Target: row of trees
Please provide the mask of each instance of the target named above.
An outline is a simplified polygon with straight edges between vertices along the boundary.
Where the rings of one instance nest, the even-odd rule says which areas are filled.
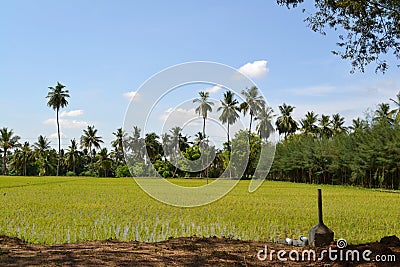
[[[337,114],[331,117],[323,115],[319,118],[312,112],[308,112],[303,120],[293,126],[299,129],[295,134],[290,134],[281,142],[277,143],[274,163],[269,174],[270,179],[283,180],[297,182],[335,184],[346,184],[359,185],[365,187],[377,187],[395,189],[399,189],[400,179],[400,104],[400,93],[394,102],[398,108],[392,109],[388,103],[379,104],[376,110],[363,119],[359,118],[353,120],[350,127],[344,127],[344,119]]]
[[[214,102],[209,101],[208,92],[199,92],[199,97],[192,102],[199,104],[195,112],[203,118],[202,131],[195,134],[193,140],[182,133],[182,128],[175,127],[160,136],[153,132],[142,137],[141,129],[135,126],[129,134],[120,128],[115,131],[111,151],[101,146],[104,142],[93,125],[84,130],[79,142],[73,139],[67,149],[61,149],[59,138],[58,151],[51,149],[49,139],[41,135],[32,146],[28,142],[20,143],[20,138],[7,128],[0,129],[0,145],[3,174],[20,175],[75,175],[123,177],[132,175],[139,176],[153,176],[157,172],[164,177],[218,177],[222,176],[252,178],[257,165],[262,146],[274,146],[269,139],[274,132],[273,119],[277,115],[275,124],[277,131],[283,139],[276,144],[275,158],[268,179],[313,183],[348,184],[370,187],[399,188],[400,174],[400,93],[392,102],[397,106],[393,110],[388,103],[379,104],[376,110],[365,118],[354,119],[350,127],[346,127],[344,118],[340,114],[326,115],[309,112],[298,122],[291,116],[295,107],[284,104],[279,107],[280,114],[275,114],[271,108],[266,106],[256,86],[242,91],[245,102],[239,103],[232,92],[226,91],[218,109],[220,122],[227,125],[227,140],[221,149],[210,145],[206,132],[206,124],[209,112],[213,111]],[[48,105],[58,113],[61,108],[67,106],[68,91],[59,82],[56,87],[50,87]],[[236,132],[233,139],[230,139],[229,126],[234,124],[242,114],[249,117],[249,129]],[[233,164],[226,173],[231,157],[239,158],[239,162],[245,162],[249,159],[243,175],[237,171],[244,167]],[[250,142],[250,155],[242,154]],[[256,132],[252,132],[252,123],[256,121]],[[128,161],[129,169],[124,155],[128,155]]]
[[[166,161],[171,160],[176,160],[181,152],[188,159],[194,160],[200,157],[201,152],[209,154],[209,158],[214,158],[217,148],[209,146],[209,142],[206,133],[206,123],[209,112],[212,112],[214,103],[209,100],[209,92],[199,92],[199,97],[192,102],[199,104],[195,111],[198,115],[203,117],[203,125],[202,132],[196,133],[194,142],[189,141],[189,137],[182,135],[182,130],[179,126],[171,129],[170,134],[166,133],[161,138],[155,133],[147,133],[145,139],[141,138],[140,129],[135,126],[131,137],[120,128],[114,134],[116,138],[112,143],[112,148],[110,152],[105,148],[100,148],[103,142],[102,137],[97,136],[97,130],[92,126],[87,127],[80,139],[80,145],[74,138],[66,150],[61,149],[59,114],[60,110],[68,105],[69,92],[59,81],[55,87],[49,87],[48,100],[47,105],[53,109],[56,113],[58,140],[58,151],[51,149],[49,140],[44,136],[39,136],[38,141],[31,145],[27,142],[19,143],[20,137],[15,135],[13,131],[6,128],[2,128],[2,136],[0,140],[0,147],[2,154],[1,159],[3,163],[3,174],[8,174],[8,169],[12,170],[10,174],[29,175],[67,175],[128,176],[129,172],[124,159],[124,147],[134,154],[136,166],[135,170],[138,175],[152,174],[150,164],[156,164],[163,176],[170,176],[185,175]],[[230,144],[231,145],[229,127],[239,119],[241,113],[250,115],[249,135],[254,120],[259,120],[256,128],[260,138],[267,140],[273,130],[271,122],[272,118],[272,109],[265,106],[265,102],[255,86],[242,91],[245,101],[239,105],[232,91],[226,92],[219,108],[221,122],[227,125],[228,130],[226,147],[227,153],[224,160],[229,162]],[[205,176],[209,177],[210,173],[208,169],[195,175]],[[222,169],[228,165],[225,161],[224,165],[215,166],[215,169]],[[218,176],[219,171],[214,170],[212,177]],[[202,162],[202,166],[209,165],[210,162]],[[147,148],[147,154],[142,150]],[[163,158],[163,163],[157,161]]]
[[[82,150],[79,150],[78,142],[73,138],[65,152],[62,148],[59,155],[56,150],[51,148],[51,143],[47,137],[40,135],[34,144],[30,146],[29,142],[19,143],[20,137],[15,135],[13,131],[6,128],[0,129],[1,138],[0,139],[0,145],[2,154],[1,158],[3,165],[2,167],[4,175],[10,174],[13,175],[57,175],[58,172],[61,175],[73,175],[77,174],[88,175],[94,175],[94,174],[107,176],[112,164],[114,152],[108,153],[106,148],[100,148],[100,143],[103,143],[102,138],[97,136],[97,131],[93,126],[89,126],[84,132],[81,138],[81,146]],[[100,150],[97,152],[92,147]],[[14,150],[12,154],[10,150]]]

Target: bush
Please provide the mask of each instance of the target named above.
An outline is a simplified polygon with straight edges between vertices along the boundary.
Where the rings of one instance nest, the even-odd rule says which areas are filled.
[[[93,177],[97,176],[96,173],[93,172],[89,170],[85,171],[84,171],[80,173],[80,176],[86,176],[91,177],[89,176]]]
[[[72,171],[68,171],[66,174],[66,176],[76,176],[76,174]]]
[[[172,175],[170,171],[166,170],[162,173],[163,178],[170,178]]]
[[[126,165],[122,165],[118,166],[115,172],[117,178],[122,177],[131,177],[131,172],[130,174],[129,167]]]

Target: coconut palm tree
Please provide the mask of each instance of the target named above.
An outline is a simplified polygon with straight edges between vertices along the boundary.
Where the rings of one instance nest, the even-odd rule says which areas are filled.
[[[95,164],[96,166],[99,170],[100,171],[104,171],[104,177],[107,177],[108,173],[112,168],[112,161],[109,157],[109,155],[107,149],[108,148],[103,148],[97,155],[97,160]],[[100,172],[99,173],[100,176]]]
[[[354,132],[359,132],[365,130],[368,126],[368,122],[364,120],[360,119],[362,118],[352,119],[352,125],[348,127]]]
[[[163,148],[163,152],[164,160],[166,161],[168,156],[170,156],[172,151],[171,150],[173,149],[171,143],[171,136],[167,133],[163,133],[161,137],[161,140]]]
[[[201,132],[198,132],[195,136],[194,144],[198,146],[200,150],[201,154],[202,152],[201,161],[202,171],[199,172],[201,178],[203,174],[204,171],[207,179],[206,182],[208,185],[208,167],[206,170],[204,166],[208,166],[209,156],[211,155],[212,149],[212,147],[210,150],[209,142],[208,138]],[[205,165],[204,161],[204,157],[206,157],[206,165]]]
[[[398,123],[400,122],[400,91],[396,96],[396,100],[395,100],[391,98],[390,99],[396,106],[396,108],[391,112],[396,113],[395,118],[395,122]]]
[[[8,130],[8,128],[4,127],[0,130],[0,148],[2,149],[3,155],[3,174],[7,176],[7,153],[9,149],[13,149],[19,146],[18,140],[19,142],[20,137],[15,135],[14,134],[13,130]]]
[[[209,96],[209,92],[200,91],[199,94],[200,97],[196,99],[193,100],[193,103],[199,103],[199,105],[195,110],[198,115],[203,117],[203,134],[205,137],[205,128],[206,120],[208,116],[208,112],[212,112],[212,107],[214,104],[213,102],[209,101],[208,102]]]
[[[277,118],[276,124],[279,134],[284,134],[285,140],[287,136],[288,135],[294,133],[295,133],[298,128],[298,123],[292,118],[291,114],[293,111],[295,107],[294,106],[286,105],[284,102],[283,105],[279,107],[281,115]]]
[[[52,149],[53,150],[47,150],[44,152],[40,158],[38,158],[37,162],[39,169],[39,176],[54,175],[57,163],[55,161],[56,156],[57,158],[57,154],[56,150]]]
[[[273,109],[270,107],[262,107],[255,119],[256,120],[260,121],[259,122],[256,127],[256,129],[261,139],[264,139],[266,142],[270,136],[274,131],[274,128],[272,124],[272,119],[275,115],[273,113]]]
[[[127,147],[133,154],[133,155],[132,159],[136,162],[142,160],[143,160],[144,154],[144,148],[145,146],[143,138],[141,138],[141,133],[140,135],[141,130],[138,126],[134,126],[133,129],[133,134],[127,138]]]
[[[33,147],[34,147],[36,157],[39,158],[44,156],[46,152],[50,150],[50,142],[47,137],[41,135],[38,137],[38,141],[34,143]]]
[[[24,142],[24,143],[19,150],[15,151],[13,159],[13,165],[14,165],[16,169],[21,168],[23,176],[26,176],[27,174],[27,166],[32,159],[33,159],[33,155],[29,142]]]
[[[118,128],[116,132],[113,132],[113,134],[116,138],[116,139],[112,141],[112,145],[115,149],[116,156],[115,156],[117,164],[118,166],[121,162],[124,163],[124,150],[123,145],[127,135],[122,129],[123,128]]]
[[[331,116],[322,114],[320,119],[319,120],[319,132],[321,137],[325,137],[329,138],[332,136],[333,132],[332,128],[331,127],[332,122],[330,121],[330,117]]]
[[[65,160],[66,164],[70,167],[72,166],[72,170],[76,175],[76,166],[79,161],[81,154],[81,153],[78,149],[77,141],[74,139],[72,139],[70,144],[67,149],[67,153],[65,155]]]
[[[301,126],[301,130],[304,134],[309,135],[317,135],[318,131],[318,126],[317,128],[316,124],[318,120],[318,114],[316,114],[312,111],[310,112],[306,112],[308,113],[304,116],[306,117],[300,121]]]
[[[81,136],[80,141],[81,148],[87,148],[89,152],[90,154],[91,152],[90,163],[91,167],[92,165],[92,172],[93,170],[93,161],[95,150],[91,148],[101,149],[100,148],[100,143],[103,143],[102,138],[103,137],[97,136],[97,129],[95,129],[94,125],[92,126],[88,126],[86,130],[83,130],[84,134]]]
[[[347,127],[344,126],[345,121],[344,117],[343,117],[338,113],[333,115],[332,114],[332,118],[331,122],[332,126],[332,131],[334,135],[340,134],[342,133],[346,133],[347,131]]]
[[[181,152],[181,145],[183,136],[182,135],[182,128],[178,126],[176,126],[170,130],[169,141],[169,145],[171,158],[172,162],[175,167],[172,175],[174,178],[178,169],[178,160],[179,156],[178,156]],[[186,139],[186,143],[187,145],[187,141]],[[183,146],[182,149],[184,150]]]
[[[154,163],[158,159],[162,152],[162,146],[158,139],[159,139],[159,136],[155,133],[154,132],[146,134],[145,139],[145,143],[147,154],[149,158],[150,162]]]
[[[49,91],[47,97],[49,99],[47,105],[57,112],[56,113],[57,130],[58,138],[58,151],[57,172],[57,176],[59,175],[60,163],[61,144],[60,135],[59,114],[60,107],[61,108],[67,107],[68,103],[67,98],[70,98],[69,91],[64,89],[66,87],[65,86],[58,82],[57,83],[56,87],[47,87],[50,89],[50,93]]]
[[[170,135],[171,139],[170,142],[174,158],[177,158],[177,156],[180,152],[180,145],[182,137],[182,128],[178,126],[176,126],[170,130]]]
[[[218,109],[218,111],[222,111],[221,116],[220,114],[219,119],[223,124],[227,123],[227,137],[229,152],[230,150],[230,125],[234,124],[237,120],[239,118],[238,109],[238,102],[234,97],[234,93],[231,91],[227,91],[224,93],[224,97],[223,102],[221,99],[221,105]]]
[[[390,105],[387,103],[380,103],[375,111],[375,116],[373,119],[373,121],[380,123],[393,123],[394,121],[393,116],[395,111],[394,110],[390,110]]]
[[[246,90],[242,90],[241,94],[245,97],[245,102],[241,103],[239,107],[240,111],[242,111],[242,112],[244,116],[248,113],[250,114],[249,135],[249,137],[251,133],[252,123],[253,119],[258,113],[265,105],[265,101],[261,95],[259,95],[259,91],[257,87],[255,86],[250,87],[252,88],[246,88]]]
[[[200,146],[200,144],[206,140],[206,138],[203,134],[202,132],[197,132],[199,133],[196,133],[194,137],[195,137],[194,142],[195,145]]]

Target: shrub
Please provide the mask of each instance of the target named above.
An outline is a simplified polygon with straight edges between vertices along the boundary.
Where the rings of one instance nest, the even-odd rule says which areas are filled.
[[[129,167],[126,165],[122,165],[118,166],[115,172],[117,178],[122,177],[131,177],[131,172],[130,174]]]
[[[89,170],[85,171],[84,171],[80,173],[80,176],[96,176],[96,173],[93,172]]]

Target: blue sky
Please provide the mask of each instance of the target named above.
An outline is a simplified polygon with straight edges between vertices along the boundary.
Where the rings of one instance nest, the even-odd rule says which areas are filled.
[[[369,108],[374,109],[377,103],[389,101],[400,89],[399,70],[392,61],[391,67],[385,75],[375,73],[373,67],[368,67],[365,73],[350,74],[350,63],[330,54],[336,48],[337,34],[331,31],[325,36],[312,32],[303,21],[305,17],[300,8],[292,10],[277,6],[276,1],[165,1],[5,1],[0,11],[0,88],[1,92],[0,105],[0,127],[12,128],[24,140],[34,143],[40,133],[52,138],[52,146],[56,146],[54,112],[46,106],[47,86],[55,86],[58,80],[67,86],[71,96],[68,107],[62,110],[63,148],[74,138],[78,139],[86,125],[95,125],[108,147],[113,137],[112,132],[122,126],[131,95],[152,75],[173,65],[191,61],[212,61],[244,69],[259,87],[275,112],[283,102],[295,106],[294,118],[299,119],[310,109],[319,114],[341,113],[349,123]],[[177,106],[174,100],[166,101],[159,109],[160,114],[151,123],[160,124],[169,109]],[[196,97],[195,90],[186,90],[179,101]],[[192,107],[186,106],[179,110],[187,115]],[[218,93],[211,93],[212,97],[219,98]]]

